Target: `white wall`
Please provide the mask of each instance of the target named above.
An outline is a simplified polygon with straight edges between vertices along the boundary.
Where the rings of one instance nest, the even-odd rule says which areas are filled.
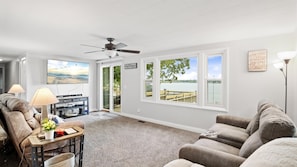
[[[293,104],[292,108],[293,114],[292,112],[293,116],[293,120],[294,119],[296,123],[297,121],[297,102],[296,104],[297,100],[297,60],[297,56],[290,62],[290,66],[292,70],[291,69],[290,73],[291,71],[290,78],[292,78],[293,82],[290,82],[292,89],[291,93],[294,94],[291,96],[293,96],[291,100],[290,99],[290,104]],[[297,52],[297,28],[295,31],[295,49]],[[296,10],[296,14],[297,16],[297,12]]]
[[[228,114],[247,117],[251,117],[255,114],[258,101],[263,98],[269,98],[282,107],[284,106],[284,80],[280,71],[274,68],[272,64],[278,59],[276,55],[277,52],[296,49],[296,39],[294,34],[284,34],[282,35],[244,40],[202,45],[194,47],[173,50],[155,53],[147,55],[140,55],[128,57],[124,59],[123,64],[130,63],[136,63],[140,64],[141,57],[158,56],[208,49],[225,48],[229,48],[229,109]],[[140,66],[136,69],[123,69],[122,74],[122,114],[138,118],[142,118],[156,122],[183,128],[198,130],[201,128],[206,129],[210,127],[215,121],[216,114],[223,114],[222,112],[183,107],[143,102],[140,99]],[[75,85],[47,85],[45,80],[46,76],[46,59],[61,59],[61,57],[53,57],[27,54],[26,69],[26,88],[27,92],[26,97],[30,101],[36,89],[44,86],[48,87],[56,94],[82,93],[90,98],[90,109],[95,111],[98,100],[97,84],[97,71],[95,62],[90,62],[90,79],[88,84]],[[247,54],[249,50],[268,49],[268,68],[266,72],[247,72]],[[289,75],[295,76],[295,81],[292,77],[289,82],[289,89],[288,114],[296,120],[297,114],[292,111],[296,111],[296,105],[294,106],[297,95],[296,85],[297,81],[296,66],[296,60],[292,60],[290,63]],[[69,58],[64,58],[61,60],[78,61],[85,61]]]
[[[174,50],[146,55],[129,57],[129,59],[125,59],[123,64],[136,62],[140,65],[140,57],[157,56],[195,51],[207,49],[228,48],[229,52],[229,109],[228,114],[247,117],[251,117],[255,114],[258,101],[264,98],[269,98],[282,107],[284,106],[284,80],[282,74],[279,70],[274,68],[272,64],[278,59],[276,55],[277,52],[296,49],[294,34],[284,34],[275,36],[244,40],[202,45],[194,47]],[[122,95],[122,113],[130,116],[148,119],[156,122],[160,122],[197,128],[209,128],[215,121],[215,116],[218,114],[222,114],[222,112],[183,107],[174,106],[144,102],[140,101],[140,69],[141,67],[135,69],[123,70],[122,75],[122,82],[123,86]],[[251,50],[257,50],[260,49],[268,49],[268,67],[266,72],[248,72],[247,67],[247,53]],[[288,113],[292,116],[293,105],[293,101],[289,101]],[[293,82],[291,79],[289,85],[290,83],[289,91],[293,89]],[[290,68],[290,73],[293,73],[292,68]],[[288,96],[292,98],[292,93]]]
[[[83,96],[89,96],[90,111],[97,110],[96,107],[96,83],[97,78],[96,77],[96,64],[94,61],[90,62],[90,61],[76,59],[70,58],[66,58],[50,56],[39,55],[27,54],[26,58],[25,67],[26,74],[21,74],[27,77],[24,85],[26,85],[26,98],[29,102],[37,89],[43,87],[47,87],[56,95],[80,94],[83,94]],[[88,84],[46,84],[47,70],[47,59],[53,59],[71,61],[86,62],[90,64],[89,80]]]

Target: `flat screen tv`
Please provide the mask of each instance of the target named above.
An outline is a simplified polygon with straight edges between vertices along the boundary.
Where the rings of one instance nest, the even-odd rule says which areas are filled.
[[[89,65],[88,63],[78,62],[67,61],[53,60],[48,60],[47,63],[47,84],[79,84],[88,83],[89,73]]]

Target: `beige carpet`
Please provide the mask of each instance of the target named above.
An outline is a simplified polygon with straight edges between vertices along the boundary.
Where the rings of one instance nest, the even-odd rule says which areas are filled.
[[[192,143],[196,141],[198,137],[198,134],[173,128],[158,125],[146,122],[142,123],[137,120],[120,116],[114,114],[103,112],[94,112],[89,115],[66,119],[69,120],[80,120],[85,122],[85,138],[84,153],[83,166],[86,167],[161,167],[168,162],[174,159],[178,158],[178,151],[181,146],[186,143]]]

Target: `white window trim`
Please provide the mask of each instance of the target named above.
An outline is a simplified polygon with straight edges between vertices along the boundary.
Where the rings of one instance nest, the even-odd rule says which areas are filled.
[[[201,50],[194,52],[190,52],[179,54],[173,54],[161,56],[157,56],[148,58],[143,58],[141,62],[141,92],[140,90],[141,96],[141,101],[144,102],[154,103],[161,104],[169,105],[186,107],[202,109],[213,111],[219,111],[224,112],[228,111],[229,101],[229,78],[228,80],[229,66],[228,67],[229,58],[228,60],[229,51],[226,47],[221,49]],[[197,95],[198,100],[196,104],[188,103],[182,103],[163,100],[159,100],[160,98],[160,91],[159,93],[160,87],[160,62],[163,60],[171,59],[184,58],[189,55],[189,57],[196,56],[198,57],[198,66],[197,70],[198,78],[198,84],[202,84],[198,88],[198,92],[203,92]],[[222,54],[222,78],[221,80],[223,84],[223,94],[222,101],[223,105],[210,105],[206,104],[207,96],[206,97],[205,81],[207,78],[207,63],[207,55],[219,54],[217,53]],[[145,97],[144,79],[145,69],[145,64],[151,62],[154,64],[153,84],[152,88],[153,92],[152,98]]]

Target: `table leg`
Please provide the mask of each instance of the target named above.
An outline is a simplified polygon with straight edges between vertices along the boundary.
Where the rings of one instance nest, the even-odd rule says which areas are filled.
[[[2,154],[3,152],[2,158],[3,156],[3,162],[0,162],[0,166],[5,166],[6,167],[8,165],[7,162],[7,150],[6,139],[4,139],[2,145],[3,146],[1,152]]]
[[[44,150],[42,145],[40,149],[41,151],[41,158],[42,162],[41,160],[41,166],[44,167]]]
[[[79,167],[82,167],[83,156],[83,152],[84,140],[84,136],[83,134],[80,138],[80,143],[79,158]]]
[[[32,147],[31,151],[32,165],[34,167],[38,167],[38,160],[37,153],[38,155],[37,151],[37,147]]]

